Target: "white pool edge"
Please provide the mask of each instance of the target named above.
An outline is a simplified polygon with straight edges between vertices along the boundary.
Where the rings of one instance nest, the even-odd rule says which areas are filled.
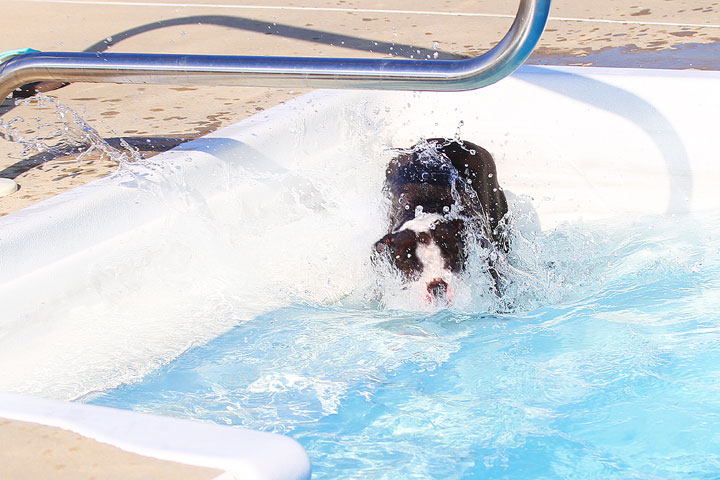
[[[253,480],[276,479],[300,480],[310,478],[311,465],[307,452],[294,440],[285,436],[239,428],[83,404],[46,399],[0,392],[0,418],[58,427],[130,452],[159,459],[197,466],[215,468],[227,472],[217,478],[222,480],[236,479]]]

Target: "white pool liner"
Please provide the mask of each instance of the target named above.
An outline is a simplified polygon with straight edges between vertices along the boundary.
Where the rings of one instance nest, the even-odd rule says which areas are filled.
[[[183,210],[161,192],[183,188],[189,200],[195,197],[212,204],[218,193],[234,188],[231,172],[237,165],[254,172],[291,172],[301,165],[322,171],[330,164],[352,170],[342,159],[349,143],[362,141],[369,153],[410,146],[422,138],[457,135],[487,148],[496,158],[499,179],[515,208],[525,210],[535,228],[550,229],[565,221],[656,215],[698,215],[720,211],[720,140],[717,117],[720,107],[720,72],[574,68],[526,67],[501,82],[477,91],[460,93],[368,92],[317,91],[152,158],[146,165],[129,165],[119,172],[0,219],[0,372],[0,390],[44,395],[62,399],[75,399],[72,372],[62,371],[57,356],[40,339],[53,324],[52,311],[39,317],[33,313],[75,294],[73,280],[87,267],[87,251],[110,249],[114,241],[144,228],[158,232],[166,220]],[[111,368],[127,368],[142,360],[123,350],[134,340],[132,329],[76,335],[71,324],[62,324],[53,341],[70,350],[87,350],[87,358],[76,368],[89,370],[110,351],[117,356]],[[74,425],[84,405],[53,404],[50,410],[28,401],[28,418],[102,437],[94,427]],[[19,420],[24,407],[14,396],[0,396],[0,413],[12,411]],[[274,201],[272,192],[253,188],[243,201],[252,206]],[[172,340],[179,346],[168,355],[178,355],[196,339],[190,329]],[[141,425],[122,435],[126,447],[144,435]],[[52,412],[65,409],[70,413],[60,422]],[[113,414],[103,410],[101,422],[113,422]],[[137,418],[132,414],[117,412],[118,418]],[[222,334],[223,325],[205,335]],[[238,451],[243,451],[244,440],[239,437]],[[100,378],[107,373],[99,370],[93,374]],[[46,413],[33,416],[35,407]],[[59,388],[46,386],[56,380]],[[110,443],[121,442],[102,436]]]

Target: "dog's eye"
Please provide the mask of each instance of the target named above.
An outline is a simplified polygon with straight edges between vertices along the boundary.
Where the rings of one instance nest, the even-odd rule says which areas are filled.
[[[422,270],[422,266],[413,249],[403,249],[400,251],[396,251],[393,259],[396,266],[405,276],[412,278],[415,276],[420,274]]]
[[[422,271],[422,264],[415,253],[417,246],[418,239],[414,231],[404,230],[393,234],[386,235],[381,241],[376,243],[375,248],[378,253],[382,253],[387,252],[388,257],[399,271],[406,277],[412,279],[419,275]]]

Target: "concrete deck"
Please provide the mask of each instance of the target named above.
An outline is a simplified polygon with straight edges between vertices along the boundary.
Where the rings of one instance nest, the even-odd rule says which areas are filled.
[[[4,18],[4,34],[0,39],[0,51],[28,47],[48,51],[86,51],[366,57],[371,56],[427,57],[450,58],[478,55],[492,46],[508,30],[517,4],[490,0],[401,1],[351,0],[286,2],[262,0],[250,7],[235,1],[155,0],[151,2],[110,0],[3,0],[0,4],[0,18]],[[530,63],[541,64],[720,69],[720,3],[679,0],[671,2],[660,0],[624,1],[554,0],[548,27]],[[284,89],[209,87],[101,85],[75,84],[49,93],[76,112],[114,146],[122,139],[147,156],[232,123],[305,92]],[[97,449],[114,448],[50,427],[0,420],[0,478],[170,478],[177,479],[214,478],[214,471],[156,461],[121,452],[99,454]],[[21,190],[0,200],[1,216],[113,171],[118,164],[106,155],[95,153],[76,159],[64,145],[52,152],[28,148],[39,134],[50,138],[44,142],[53,145],[63,127],[54,114],[55,108],[32,103],[13,108],[0,118],[0,137],[19,134],[29,142],[26,146],[0,139],[0,177],[16,179]],[[137,470],[120,470],[130,464]]]
[[[200,467],[184,465],[129,453],[113,446],[95,441],[63,429],[30,423],[0,419],[0,477],[4,479],[21,480],[47,479],[64,480],[116,479],[121,480],[162,479],[211,480],[220,476],[224,471]]]

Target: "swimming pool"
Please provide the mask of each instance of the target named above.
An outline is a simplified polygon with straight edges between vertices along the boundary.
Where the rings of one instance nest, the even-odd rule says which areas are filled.
[[[720,322],[720,217],[701,222],[651,218],[631,223],[564,226],[534,242],[546,267],[532,273],[548,290],[542,306],[501,314],[448,311],[417,313],[299,303],[274,310],[241,324],[203,346],[196,347],[136,383],[105,392],[90,403],[283,433],[301,442],[313,460],[313,478],[642,478],[709,477],[716,474],[720,460],[720,403],[718,393]]]
[[[525,68],[502,82],[476,92],[446,94],[318,92],[160,156],[83,188],[2,220],[0,295],[6,314],[0,324],[0,389],[201,419],[287,434],[301,442],[311,456],[316,477],[416,478],[420,476],[601,476],[709,474],[717,466],[713,388],[718,295],[718,142],[712,118],[719,106],[717,73]],[[383,230],[382,178],[393,147],[409,146],[422,136],[457,135],[484,146],[495,155],[500,183],[506,188],[515,218],[514,256],[506,272],[516,280],[503,301],[484,294],[484,277],[470,275],[470,293],[450,311],[428,312],[377,281],[367,251]]]

